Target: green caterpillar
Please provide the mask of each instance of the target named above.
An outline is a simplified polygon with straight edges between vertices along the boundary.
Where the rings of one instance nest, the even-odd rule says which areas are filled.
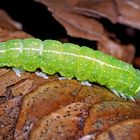
[[[140,92],[140,70],[134,69],[132,65],[128,64],[117,59],[111,56],[105,54],[97,50],[93,50],[87,47],[83,46],[81,47],[77,45],[70,43],[62,43],[58,41],[53,40],[49,40],[41,41],[40,39],[30,38],[25,39],[18,39],[10,40],[6,42],[0,42],[0,67],[6,66],[11,67],[19,68],[23,69],[27,71],[33,72],[40,68],[44,73],[52,75],[58,72],[61,75],[70,78],[76,77],[80,81],[84,81],[86,80],[90,82],[96,82],[107,87],[108,88],[122,94],[127,97],[137,96]]]

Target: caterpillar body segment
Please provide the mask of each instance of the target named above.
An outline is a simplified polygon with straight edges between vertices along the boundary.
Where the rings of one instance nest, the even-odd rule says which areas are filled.
[[[54,74],[58,72],[63,76],[70,78],[76,77],[78,80],[83,81],[96,82],[100,84],[105,86],[110,89],[115,89],[117,92],[122,93],[126,96],[133,96],[137,95],[140,91],[140,70],[134,69],[132,65],[128,64],[117,59],[111,56],[105,54],[97,50],[91,49],[85,46],[80,47],[80,46],[70,43],[62,43],[58,41],[54,40],[49,40],[41,41],[40,39],[30,38],[25,39],[16,39],[5,42],[0,43],[0,67],[6,66],[18,68],[23,69],[27,71],[34,72],[39,67],[44,73],[49,74]]]

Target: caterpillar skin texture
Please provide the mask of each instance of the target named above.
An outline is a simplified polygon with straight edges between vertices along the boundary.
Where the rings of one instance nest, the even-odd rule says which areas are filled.
[[[83,46],[81,47],[77,45],[69,43],[62,43],[58,41],[53,40],[49,40],[41,41],[40,39],[30,38],[21,40],[21,39],[8,40],[10,41],[0,43],[0,67],[6,66],[11,67],[20,68],[32,72],[36,71],[37,68],[40,68],[44,73],[52,75],[58,72],[63,76],[70,78],[76,77],[78,80],[83,81],[87,80],[91,82],[96,82],[100,84],[105,86],[110,89],[114,89],[118,92],[123,94],[128,97],[131,96],[135,96],[139,94],[140,90],[140,70],[134,69],[132,65],[128,64],[117,59],[111,56],[105,54],[97,50],[93,50],[87,47]]]

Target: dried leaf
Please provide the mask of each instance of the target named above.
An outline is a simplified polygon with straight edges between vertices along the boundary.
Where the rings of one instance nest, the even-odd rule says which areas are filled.
[[[14,71],[13,71],[9,69],[9,70],[3,73],[0,77],[0,89],[1,93],[0,91],[0,96],[7,96],[6,91],[7,87],[8,87],[15,84],[16,83],[20,81],[20,80],[27,79],[27,78],[29,75],[29,73],[23,73],[22,72],[21,77],[17,76]]]
[[[68,34],[72,36],[86,39],[93,40],[100,40],[102,36],[103,32],[103,28],[101,24],[99,24],[99,22],[93,19],[87,18],[83,16],[74,14],[69,12],[60,11],[58,12],[59,11],[55,12],[54,11],[53,16],[66,28],[67,34]],[[68,19],[70,20],[67,20]]]
[[[20,38],[18,39],[28,38],[32,37],[32,36],[22,31],[14,31],[14,32],[9,30],[5,30],[0,27],[0,42],[2,42],[12,39]]]
[[[93,17],[98,17],[107,18],[113,22],[114,23],[116,23],[118,20],[118,14],[115,7],[114,2],[113,0],[80,0],[76,3],[75,4],[73,10],[74,11],[84,15],[87,15]]]
[[[8,30],[12,31],[21,30],[22,29],[22,25],[18,22],[13,20],[4,10],[0,9],[0,28],[5,29],[3,30]]]
[[[122,101],[124,100],[120,98],[105,88],[100,86],[94,85],[90,86],[91,87],[87,86],[82,86],[81,90],[80,91],[77,96],[76,96],[74,101],[77,102],[77,101],[81,101],[89,105],[90,106],[94,104],[101,103],[103,101]]]
[[[52,13],[55,18],[66,28],[68,34],[75,37],[83,38],[93,40],[98,40],[102,37],[103,31],[104,31],[102,26],[99,22],[94,19],[92,19],[85,17],[81,15],[74,14],[71,10],[70,11],[71,7],[67,1],[57,0],[39,0],[37,1],[43,3],[48,6],[48,8]]]
[[[100,41],[99,41],[97,45],[98,49],[99,50],[105,53],[113,56],[128,63],[132,63],[134,59],[135,55],[135,47],[132,45],[131,44],[127,45],[120,44],[119,42],[116,42],[110,39],[105,35],[104,35],[103,39]]]
[[[117,124],[108,128],[108,129],[99,135],[96,140],[110,140],[114,139],[115,140],[115,139],[120,140],[124,139],[124,138],[128,140],[139,140],[140,138],[140,119],[129,119],[131,120],[124,121]]]
[[[44,139],[48,140],[53,139],[68,139],[75,140],[81,137],[82,135],[82,130],[84,126],[84,122],[88,115],[88,111],[89,109],[84,103],[76,102],[62,108],[47,116],[45,116],[40,120],[38,122],[34,127],[31,132],[30,139],[31,140]]]
[[[80,0],[76,2],[73,5],[72,11],[74,11],[81,14],[93,17],[101,18],[105,18],[109,19],[112,23],[119,23],[124,24],[130,26],[134,28],[140,29],[140,24],[139,26],[140,18],[140,2],[137,0],[129,1],[131,0],[123,0],[125,1],[117,0],[99,0],[101,1],[93,0]]]
[[[0,42],[2,42],[6,41],[10,39],[21,38],[27,38],[32,37],[32,36],[28,34],[23,31],[19,31],[22,29],[22,25],[19,23],[13,20],[5,11],[0,9]]]
[[[48,79],[46,79],[42,77],[38,76],[34,73],[30,73],[28,78],[24,80],[21,80],[13,85],[9,87],[11,89],[11,93],[13,96],[17,96],[21,95],[23,96],[35,89],[37,87],[43,84],[57,80],[58,80],[57,76],[53,75],[55,76],[48,76]]]
[[[1,98],[0,99],[0,103],[1,103],[14,96],[22,96],[28,93],[34,89],[38,86],[40,85],[48,82],[57,80],[57,77],[55,76],[48,76],[48,79],[43,79],[45,78],[40,77],[33,73],[23,72],[22,72],[20,77],[16,75],[17,74],[13,71],[9,69],[0,69],[1,72],[3,72],[0,76],[0,88],[1,92],[0,94]]]
[[[93,105],[91,109],[88,117],[85,122],[84,133],[84,135],[90,134],[94,134],[94,136],[98,134],[103,131],[110,126],[119,122],[125,120],[129,118],[140,118],[140,111],[139,106],[134,103],[130,102],[126,102],[112,101],[107,101],[105,102],[101,102],[103,103]]]
[[[140,29],[140,23],[139,25],[140,21],[140,2],[137,0],[129,1],[131,0],[123,0],[125,1],[119,0],[115,0],[115,2],[116,2],[119,14],[118,21],[119,22],[122,24],[125,24],[135,28]]]
[[[15,134],[15,139],[27,139],[28,135],[34,124],[36,122],[42,117],[45,115],[47,115],[53,111],[54,111],[72,102],[74,98],[77,94],[81,87],[81,84],[77,83],[79,82],[68,80],[64,80],[60,81],[56,81],[49,83],[48,83],[37,88],[35,91],[28,94],[24,96],[22,103],[22,106],[20,111],[19,118],[17,122]]]
[[[20,107],[21,97],[16,97],[14,98],[13,98],[9,100],[8,99],[5,103],[1,104],[0,105],[0,139],[3,140],[12,140],[14,133],[16,122],[19,112]]]

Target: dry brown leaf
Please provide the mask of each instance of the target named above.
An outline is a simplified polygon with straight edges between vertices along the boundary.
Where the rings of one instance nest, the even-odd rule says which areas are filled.
[[[14,32],[10,30],[6,29],[2,29],[0,26],[0,42],[3,42],[11,39],[15,39],[20,38],[18,39],[28,38],[32,37],[32,36],[28,34],[23,31],[14,31]]]
[[[96,140],[121,140],[125,139],[130,140],[140,140],[140,119],[133,119],[125,121],[124,121],[117,124],[108,128],[108,129],[99,135]]]
[[[21,98],[22,97],[16,97],[14,98],[13,98],[9,100],[8,99],[5,103],[1,104],[0,105],[0,140],[12,140],[14,134],[15,128],[16,123],[20,108]]]
[[[81,101],[85,103],[89,106],[91,106],[91,105],[99,103],[103,101],[122,101],[124,100],[120,98],[114,94],[112,94],[112,92],[103,87],[95,85],[91,85],[93,86],[82,86],[82,87],[77,96],[75,97],[74,102]]]
[[[125,120],[129,118],[140,118],[140,111],[139,106],[132,102],[128,102],[112,101],[105,101],[107,102],[102,102],[98,104],[93,105],[90,111],[89,115],[85,122],[84,129],[84,135],[90,134],[94,134],[94,136],[98,134],[103,131],[110,126],[115,124],[121,121]]]
[[[99,50],[105,53],[113,56],[128,63],[132,63],[134,59],[135,55],[135,47],[132,45],[131,44],[127,45],[120,44],[119,42],[116,42],[110,39],[105,35],[104,36],[101,41],[98,41],[97,46],[98,50]]]
[[[0,76],[1,76],[8,72],[10,69],[4,68],[0,68]]]
[[[23,73],[22,72],[21,77],[17,76],[14,71],[13,71],[9,69],[9,70],[4,72],[0,77],[0,87],[1,91],[0,89],[1,93],[0,91],[0,96],[7,96],[6,90],[9,86],[13,85],[21,80],[27,79],[27,78],[29,75],[29,73]]]
[[[140,2],[137,0],[129,1],[131,0],[101,0],[99,1],[95,0],[80,0],[76,2],[73,5],[72,11],[78,12],[78,13],[93,17],[103,18],[107,18],[108,19],[113,23],[119,23],[127,25],[135,28],[140,29],[140,24],[139,26],[140,18]]]
[[[99,40],[101,38],[104,31],[103,27],[102,26],[96,19],[92,19],[85,17],[81,15],[75,14],[72,11],[71,13],[71,8],[70,1],[56,0],[38,0],[38,2],[45,4],[52,13],[55,18],[65,27],[69,35],[81,38],[84,38],[92,40]]]
[[[79,0],[79,1],[75,3],[73,10],[74,11],[79,13],[83,15],[92,16],[90,17],[95,17],[100,18],[98,17],[107,18],[110,20],[114,23],[116,23],[118,20],[118,14],[115,7],[114,2],[113,0],[99,0],[101,1],[93,0]]]
[[[22,72],[20,77],[16,75],[17,74],[13,71],[9,69],[5,69],[1,68],[0,71],[4,73],[1,73],[0,78],[0,92],[1,90],[0,94],[1,98],[0,99],[0,103],[1,103],[14,96],[22,96],[26,94],[34,89],[38,86],[45,83],[57,80],[57,76],[48,76],[48,79],[43,79],[45,78],[40,77],[33,73],[23,72]]]
[[[28,135],[28,134],[32,128],[32,127],[39,119],[45,115],[47,115],[53,111],[58,109],[72,102],[74,98],[77,94],[81,87],[81,83],[80,85],[78,82],[71,80],[64,80],[60,81],[56,81],[49,83],[46,84],[39,87],[33,92],[30,93],[23,97],[22,104],[20,112],[18,121],[17,122],[15,134],[15,139],[27,139]]]
[[[8,30],[12,31],[21,30],[22,29],[22,25],[18,22],[13,20],[4,10],[0,9],[0,28],[5,29],[3,30]]]
[[[140,23],[139,25],[140,21],[140,2],[137,0],[129,1],[131,0],[123,0],[125,1],[119,0],[115,0],[115,1],[117,5],[119,15],[118,20],[118,22],[122,23],[120,24],[125,24],[130,26],[136,28],[140,29]]]
[[[87,39],[92,40],[100,40],[102,36],[103,32],[103,28],[101,24],[99,24],[99,22],[93,19],[87,18],[83,16],[74,14],[70,12],[66,12],[62,11],[59,10],[59,11],[53,13],[53,15],[65,28],[67,32],[67,34],[68,34],[75,37]]]
[[[65,139],[72,140],[76,140],[81,137],[83,132],[82,132],[84,125],[85,118],[87,118],[89,109],[85,104],[80,102],[76,102],[66,106],[59,110],[54,112],[47,116],[45,116],[40,120],[38,122],[34,127],[31,132],[30,136],[30,140],[47,139],[45,140],[55,139],[62,140],[60,139],[67,140]]]
[[[57,77],[56,75],[52,76],[48,76],[48,79],[46,79],[42,77],[38,76],[34,73],[30,73],[29,76],[30,77],[27,77],[24,81],[24,79],[19,81],[19,82],[16,83],[11,86],[7,87],[11,89],[11,92],[12,96],[17,96],[21,95],[23,96],[30,92],[40,85],[41,85],[45,83],[51,82],[59,79]]]
[[[22,38],[20,39],[25,38],[27,38],[32,37],[32,36],[28,34],[23,31],[21,31],[22,27],[23,26],[19,23],[13,20],[4,10],[0,9],[0,42],[3,42],[8,40],[11,39]]]

